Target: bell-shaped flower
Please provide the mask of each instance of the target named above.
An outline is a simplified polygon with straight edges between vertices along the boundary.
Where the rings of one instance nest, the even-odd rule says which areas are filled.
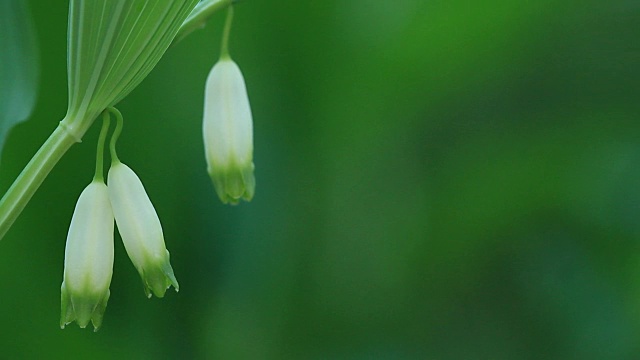
[[[75,320],[80,327],[85,328],[91,320],[96,331],[100,327],[110,293],[109,288],[112,276],[114,253],[113,237],[114,227],[114,220],[107,187],[102,181],[93,181],[81,194],[76,205],[68,234],[65,251],[64,272],[61,290],[61,328]]]
[[[145,293],[150,298],[152,292],[158,297],[163,297],[167,289],[173,285],[177,292],[179,286],[170,263],[170,256],[165,246],[162,228],[157,214],[138,176],[127,166],[118,161],[113,161],[108,174],[108,183],[109,195],[118,228],[127,252],[142,279]]]
[[[230,57],[222,57],[211,70],[206,83],[203,130],[206,157],[208,165],[208,172],[212,179],[216,191],[222,202],[236,204],[242,199],[249,201],[254,196],[255,186],[253,155],[253,132],[252,115],[243,75],[235,62]]]

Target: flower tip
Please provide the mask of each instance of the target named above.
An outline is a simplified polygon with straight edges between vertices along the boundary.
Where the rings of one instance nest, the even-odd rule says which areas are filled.
[[[166,264],[162,266],[151,266],[147,269],[140,272],[143,282],[143,286],[146,297],[150,298],[154,295],[159,298],[163,298],[167,289],[173,285],[177,290],[178,284],[167,258]]]
[[[217,194],[220,200],[225,204],[235,205],[239,204],[241,200],[251,201],[255,193],[255,185],[254,166],[252,162],[247,166],[231,166],[226,169],[210,169],[209,173],[215,188]]]
[[[143,284],[146,297],[150,300],[154,295],[158,298],[163,298],[166,291],[166,288],[162,287],[163,286],[158,287],[157,284],[149,284],[145,282]]]
[[[69,292],[63,282],[62,289],[62,300],[60,326],[62,330],[69,324],[75,321],[80,328],[86,328],[91,321],[96,332],[101,326],[103,317],[110,294],[109,290],[102,296],[95,297],[95,295],[83,293]]]
[[[142,270],[141,275],[146,296],[150,298],[154,295],[159,298],[163,298],[167,289],[173,286],[176,290],[180,288],[169,261],[169,252],[166,250],[166,257],[161,265],[149,266],[147,271]]]
[[[168,265],[168,269],[165,269],[165,273],[170,281],[171,287],[172,285],[177,293],[179,290],[179,285],[176,278],[170,265]],[[169,287],[170,286],[167,286],[167,290]]]

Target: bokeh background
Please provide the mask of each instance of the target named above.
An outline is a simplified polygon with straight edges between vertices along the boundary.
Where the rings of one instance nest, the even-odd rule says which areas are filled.
[[[0,245],[0,349],[8,359],[640,359],[640,8],[637,0],[483,0],[416,0],[241,1],[237,6],[230,51],[244,73],[254,116],[257,189],[254,201],[230,208],[219,203],[205,169],[201,124],[205,78],[218,56],[223,14],[215,15],[206,27],[171,48],[150,76],[118,106],[126,118],[119,156],[140,175],[163,223],[165,238],[181,291],[148,300],[118,236],[111,294],[102,330],[97,333],[73,325],[58,329],[65,238],[77,197],[92,178],[98,125],[91,129],[82,143],[74,146],[52,172]],[[40,48],[41,78],[37,105],[30,120],[13,128],[2,153],[0,188],[3,192],[66,113],[66,33],[68,1],[30,1]]]

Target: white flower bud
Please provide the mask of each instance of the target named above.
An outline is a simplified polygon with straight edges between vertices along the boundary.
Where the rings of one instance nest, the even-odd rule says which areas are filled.
[[[68,234],[65,251],[64,272],[61,290],[61,328],[75,320],[81,328],[85,328],[91,320],[96,331],[100,327],[110,293],[109,288],[112,276],[114,253],[113,237],[114,225],[114,220],[106,184],[100,181],[93,181],[81,194],[76,205]]]
[[[254,194],[255,186],[253,155],[253,134],[252,115],[244,80],[240,70],[234,61],[227,57],[223,57],[213,68],[208,77],[206,85],[203,128],[205,151],[208,167],[208,171],[213,181],[217,193],[223,203],[237,204],[240,199],[251,200]]]
[[[108,174],[108,184],[109,194],[117,225],[127,252],[131,260],[142,278],[145,294],[151,298],[151,291],[158,297],[163,297],[167,289],[173,285],[177,292],[179,287],[169,260],[169,253],[166,249],[161,225],[158,216],[139,178],[128,166],[117,161],[112,164]]]

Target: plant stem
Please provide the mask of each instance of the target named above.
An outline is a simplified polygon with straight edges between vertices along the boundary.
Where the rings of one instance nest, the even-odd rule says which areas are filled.
[[[113,113],[116,117],[117,123],[114,131],[111,138],[110,145],[110,151],[112,162],[112,164],[119,162],[119,160],[116,149],[116,144],[119,137],[121,133],[123,126],[123,119],[122,115],[119,110],[113,107],[109,107],[107,110]]]
[[[57,127],[29,162],[5,194],[0,201],[0,239],[2,239],[51,170],[71,146],[78,141],[67,131],[64,125],[60,124]]]
[[[194,9],[181,26],[173,41],[173,44],[177,43],[192,32],[204,26],[208,18],[218,11],[232,4],[235,0],[206,0],[200,2]]]
[[[229,40],[233,19],[233,6],[229,6],[227,11],[227,16],[225,22],[222,38],[221,45],[221,50],[220,57],[221,59],[230,58],[228,46]]]
[[[110,116],[108,111],[103,111],[103,123],[99,137],[97,146],[96,157],[96,166],[94,178],[94,181],[104,182],[104,147],[106,138],[110,124]]]

